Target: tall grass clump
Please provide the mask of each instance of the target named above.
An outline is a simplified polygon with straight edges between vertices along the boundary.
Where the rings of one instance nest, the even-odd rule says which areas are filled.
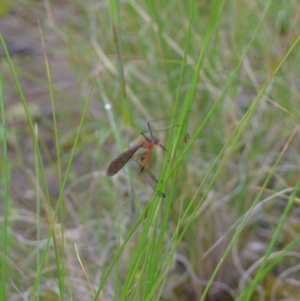
[[[300,297],[297,289],[299,245],[299,158],[298,96],[299,92],[299,8],[296,0],[283,3],[270,0],[266,2],[190,1],[107,2],[90,0],[85,2],[51,3],[47,1],[33,5],[28,1],[21,1],[6,18],[22,17],[1,28],[2,68],[0,80],[1,122],[1,221],[1,300],[274,300],[286,298],[296,301]],[[156,148],[147,167],[152,173],[142,172],[139,163],[143,150],[139,150],[128,163],[114,177],[107,177],[106,170],[109,163],[126,149],[135,145],[144,139],[141,133],[149,134],[147,124],[150,119],[153,134],[167,150]],[[25,53],[13,55],[9,32],[13,27],[15,23],[19,32],[29,27],[32,44]],[[26,14],[39,22],[34,23],[25,18]]]

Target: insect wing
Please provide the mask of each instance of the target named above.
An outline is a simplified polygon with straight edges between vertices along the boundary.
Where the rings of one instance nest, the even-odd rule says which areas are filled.
[[[112,176],[116,174],[131,158],[134,154],[141,146],[141,144],[139,144],[129,149],[120,155],[114,160],[110,163],[108,167],[106,172],[107,176]]]

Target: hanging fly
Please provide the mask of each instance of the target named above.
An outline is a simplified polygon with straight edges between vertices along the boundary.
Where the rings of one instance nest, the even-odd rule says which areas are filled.
[[[106,173],[108,176],[112,176],[119,172],[124,166],[140,148],[142,148],[147,149],[146,153],[142,156],[140,164],[143,166],[141,170],[143,173],[144,169],[145,169],[151,173],[149,169],[148,170],[147,165],[149,161],[153,150],[155,146],[159,146],[165,151],[167,151],[165,147],[161,144],[157,138],[153,136],[150,126],[150,121],[148,121],[147,124],[149,130],[150,136],[151,137],[147,137],[144,133],[141,133],[145,139],[136,145],[130,148],[121,154],[109,164]]]

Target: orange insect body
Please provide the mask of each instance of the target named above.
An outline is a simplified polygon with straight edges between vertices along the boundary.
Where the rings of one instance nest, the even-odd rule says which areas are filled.
[[[142,141],[137,145],[131,148],[130,148],[123,153],[121,154],[109,164],[106,174],[109,176],[113,176],[114,175],[131,159],[134,154],[138,149],[143,148],[147,149],[146,153],[145,153],[141,159],[142,171],[146,168],[152,153],[153,149],[156,145],[158,145],[164,149],[166,152],[166,150],[160,143],[158,139],[154,137],[151,132],[151,138],[149,138],[142,133],[143,137],[144,135],[145,140]]]

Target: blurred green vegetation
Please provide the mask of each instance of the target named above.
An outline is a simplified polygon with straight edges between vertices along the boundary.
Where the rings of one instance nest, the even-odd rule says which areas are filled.
[[[9,12],[11,5],[11,1],[9,0],[1,0],[0,3],[0,18],[4,16]]]

